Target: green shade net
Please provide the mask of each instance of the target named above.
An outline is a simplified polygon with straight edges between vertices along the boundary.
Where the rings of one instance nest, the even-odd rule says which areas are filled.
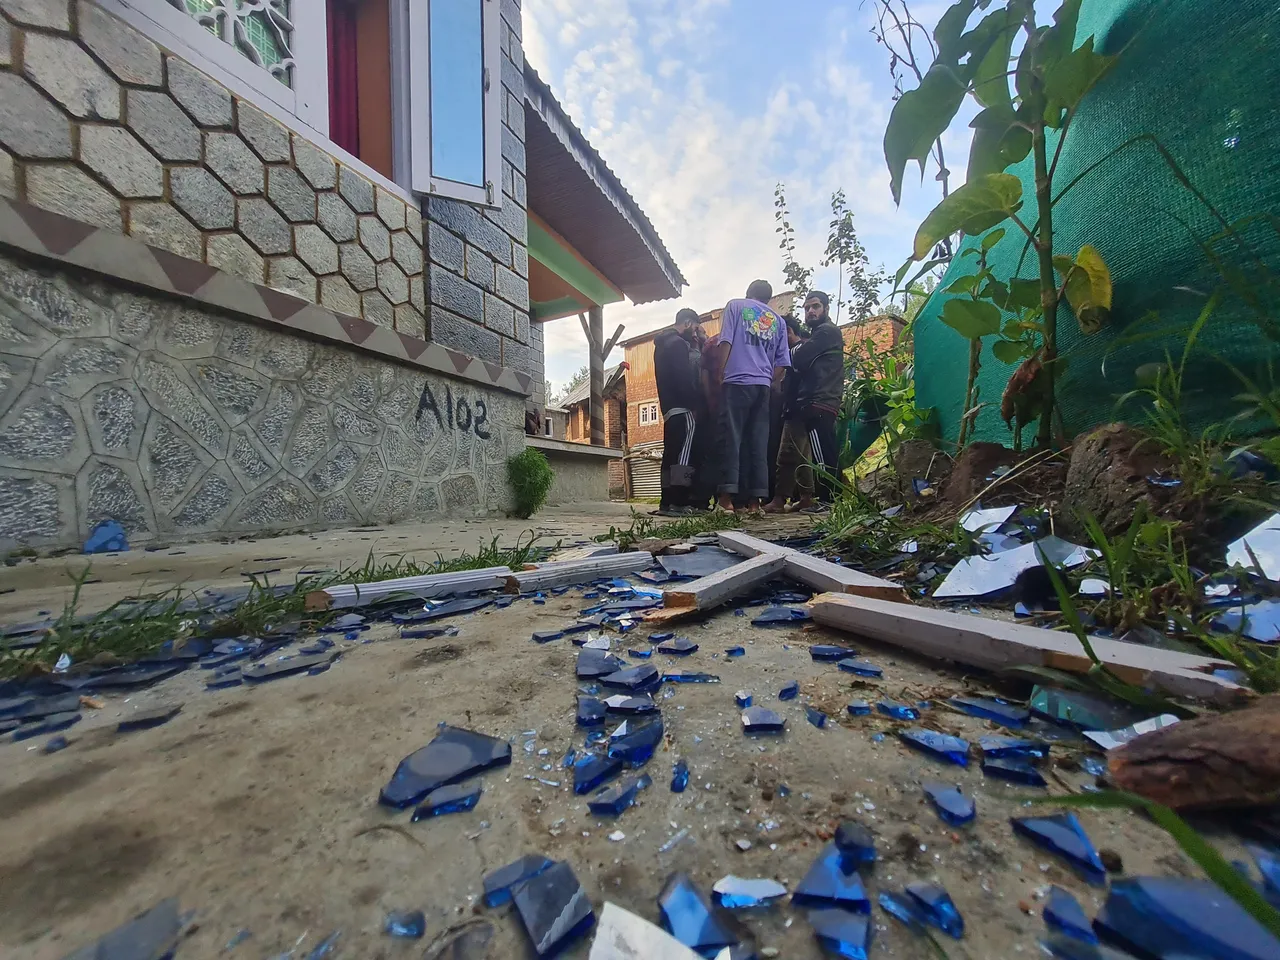
[[[1185,408],[1193,428],[1224,421],[1241,409],[1234,397],[1244,388],[1222,361],[1265,379],[1280,340],[1267,315],[1280,327],[1275,272],[1280,258],[1280,108],[1280,7],[1275,0],[1084,0],[1076,43],[1092,34],[1100,52],[1123,55],[1114,69],[1087,97],[1073,122],[1054,177],[1055,192],[1135,135],[1151,134],[1168,150],[1191,183],[1236,231],[1212,245],[1222,262],[1217,268],[1201,246],[1224,229],[1218,219],[1179,179],[1151,142],[1129,145],[1089,173],[1054,206],[1055,253],[1072,254],[1087,242],[1097,247],[1111,269],[1115,294],[1110,324],[1087,338],[1065,304],[1058,316],[1059,350],[1068,360],[1058,386],[1060,409],[1068,436],[1117,418],[1116,399],[1136,386],[1135,370],[1143,364],[1178,358],[1209,293],[1224,287],[1223,269],[1233,278],[1202,334],[1187,371]],[[956,441],[969,364],[967,342],[939,320],[946,294],[938,293],[924,306],[914,331],[917,401],[922,408],[936,407],[945,440]],[[999,416],[1000,396],[1014,368],[994,358],[985,340],[979,381],[981,409],[973,439],[1010,443],[1012,435]],[[1037,261],[1020,230],[1010,221],[987,261],[999,279],[1038,277]],[[1024,222],[1036,220],[1031,157],[1010,170],[1024,179]],[[941,286],[975,270],[976,257],[956,257]],[[1034,440],[1035,427],[1023,429],[1024,444]],[[960,249],[976,245],[978,238],[966,237]],[[1051,132],[1050,159],[1058,142]]]

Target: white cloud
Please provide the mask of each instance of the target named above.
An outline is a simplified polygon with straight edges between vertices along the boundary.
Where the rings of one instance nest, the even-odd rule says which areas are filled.
[[[880,146],[890,109],[886,63],[853,53],[874,45],[866,37],[872,13],[851,0],[827,13],[820,57],[796,70],[796,53],[724,46],[722,37],[729,0],[524,0],[525,54],[562,101],[570,114],[646,212],[690,283],[680,299],[637,307],[624,303],[605,308],[607,332],[624,321],[628,336],[667,324],[681,305],[706,311],[742,294],[749,280],[762,276],[781,288],[781,261],[773,209],[775,183],[785,181],[802,262],[816,263],[825,242],[831,192],[842,186],[871,257],[894,270],[908,250],[921,210],[898,211],[892,201]],[[576,317],[546,325],[546,376],[558,386],[587,361],[585,343]],[[726,97],[723,71],[774,70],[764,92]],[[784,30],[787,11],[768,1],[765,14]],[[926,210],[935,187],[909,188]],[[819,282],[831,289],[836,278],[820,274]],[[952,168],[963,171],[963,161],[952,157],[947,143]]]

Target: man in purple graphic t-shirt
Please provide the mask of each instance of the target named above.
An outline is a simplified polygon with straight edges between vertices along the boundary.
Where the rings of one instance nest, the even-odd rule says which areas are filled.
[[[731,300],[724,309],[720,334],[712,364],[713,380],[722,385],[719,417],[720,461],[719,506],[732,512],[735,495],[745,497],[749,508],[758,508],[768,496],[768,445],[770,392],[776,369],[791,365],[785,322],[768,304],[773,289],[767,281],[756,280],[748,287],[745,299]]]

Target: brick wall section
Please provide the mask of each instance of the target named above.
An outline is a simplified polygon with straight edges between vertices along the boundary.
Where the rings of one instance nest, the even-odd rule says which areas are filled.
[[[885,314],[869,318],[865,321],[845,325],[840,328],[843,336],[846,351],[856,350],[860,353],[865,353],[865,342],[869,339],[873,342],[877,353],[888,351],[898,344],[905,323],[897,316]]]
[[[140,240],[241,277],[420,338],[426,335],[422,219],[417,209],[347,167],[94,4],[81,0],[8,1],[0,5],[0,193]]]
[[[605,446],[620,450],[623,442],[623,419],[625,407],[625,398],[610,398],[605,401]]]
[[[502,172],[501,177],[502,208],[483,209],[435,196],[426,201],[430,338],[492,363],[500,364],[530,375],[535,387],[530,403],[540,407],[545,403],[542,329],[529,318],[525,148],[523,57],[519,0],[502,0],[502,57],[500,77],[503,88]]]

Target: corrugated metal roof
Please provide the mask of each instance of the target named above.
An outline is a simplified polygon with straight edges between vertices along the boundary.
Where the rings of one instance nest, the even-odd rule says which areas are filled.
[[[589,377],[580,384],[560,402],[560,406],[566,410],[579,403],[588,402],[590,391]],[[623,367],[621,363],[608,368],[604,372],[603,384],[605,392],[614,385]]]
[[[636,305],[676,297],[687,282],[647,216],[570,118],[527,60],[525,64],[526,172],[529,208],[566,239]]]

